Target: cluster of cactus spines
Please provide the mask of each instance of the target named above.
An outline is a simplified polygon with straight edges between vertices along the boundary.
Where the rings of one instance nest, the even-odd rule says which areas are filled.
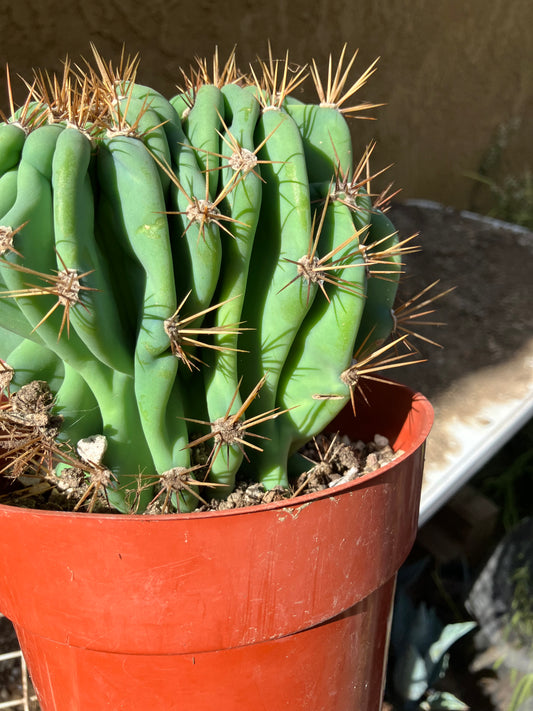
[[[310,70],[320,102],[307,104],[293,94],[309,73],[304,66],[293,70],[289,59],[260,61],[246,75],[238,71],[234,51],[222,68],[216,52],[211,68],[200,58],[189,72],[181,71],[182,88],[170,100],[137,81],[138,58],[121,57],[118,67],[104,61],[93,47],[96,67],[65,64],[61,78],[36,71],[24,104],[16,110],[10,95],[10,113],[0,125],[0,356],[10,367],[13,391],[32,380],[47,380],[54,395],[54,409],[64,417],[63,440],[73,446],[94,435],[105,435],[107,446],[98,456],[81,455],[94,494],[105,486],[110,501],[119,511],[144,510],[155,501],[163,511],[191,510],[208,490],[220,498],[232,490],[237,475],[255,478],[268,487],[289,485],[288,462],[296,449],[323,429],[360,388],[361,379],[403,362],[409,351],[397,351],[408,335],[399,333],[393,310],[403,254],[412,250],[410,238],[401,241],[386,214],[387,198],[371,192],[370,145],[354,168],[350,129],[345,119],[377,105],[351,102],[375,69],[375,62],[352,84],[348,79],[356,54],[345,64],[345,47],[335,67],[331,56],[325,83],[313,61]]]

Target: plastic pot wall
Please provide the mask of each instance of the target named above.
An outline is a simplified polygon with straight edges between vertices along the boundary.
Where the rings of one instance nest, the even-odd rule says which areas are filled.
[[[416,535],[425,441],[434,418],[429,403],[420,395],[395,384],[373,383],[355,418],[346,409],[333,426],[352,436],[368,439],[378,432],[387,436],[404,454],[381,470],[344,485],[293,500],[232,511],[160,516],[132,516],[59,513],[0,506],[0,610],[13,622],[44,711],[213,711],[278,711],[375,711],[380,709],[396,573],[407,556]]]

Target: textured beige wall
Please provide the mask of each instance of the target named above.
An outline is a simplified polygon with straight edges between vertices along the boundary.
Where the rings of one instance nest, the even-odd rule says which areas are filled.
[[[273,0],[260,4],[251,0],[229,0],[216,4],[207,0],[186,3],[176,1],[98,0],[0,0],[1,45],[0,64],[8,61],[12,72],[30,76],[32,67],[59,69],[59,59],[68,53],[73,59],[89,55],[89,41],[93,41],[104,55],[117,58],[123,41],[129,53],[141,52],[140,80],[173,94],[180,64],[188,64],[195,55],[210,55],[217,44],[223,57],[236,43],[241,66],[266,51],[268,37],[279,56],[288,48],[293,60],[304,63],[314,56],[322,64],[330,51],[337,52],[346,41],[351,51],[359,47],[358,70],[365,68],[376,56],[380,56],[379,70],[361,97],[366,99],[387,102],[387,107],[377,110],[378,122],[354,122],[354,133],[360,137],[362,147],[374,135],[378,140],[375,168],[394,162],[390,176],[405,196],[439,200],[458,207],[466,207],[472,183],[463,176],[464,170],[475,170],[498,125],[517,116],[523,121],[517,138],[516,170],[532,160],[533,96],[533,3],[529,0],[361,0],[340,3],[333,0]],[[6,107],[5,81],[1,76],[0,104]]]

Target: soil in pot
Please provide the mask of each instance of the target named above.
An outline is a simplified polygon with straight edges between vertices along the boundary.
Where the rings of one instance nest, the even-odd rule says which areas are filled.
[[[97,513],[117,513],[109,504],[103,487],[96,487],[86,474],[81,461],[72,458],[72,465],[57,475],[50,468],[46,455],[54,456],[62,448],[55,441],[61,426],[61,419],[52,414],[53,397],[44,381],[33,381],[10,396],[0,413],[1,446],[4,451],[15,452],[11,456],[13,463],[3,471],[0,480],[0,503],[31,508],[68,511],[85,510]],[[234,491],[225,499],[212,498],[199,506],[200,511],[232,509],[268,503],[311,493],[347,482],[378,469],[398,456],[401,452],[394,452],[387,438],[377,433],[370,442],[352,441],[348,436],[335,433],[321,433],[300,450],[302,472],[293,482],[290,488],[276,487],[267,491],[261,483],[243,480],[238,481]],[[169,513],[156,496],[146,513],[155,514]]]

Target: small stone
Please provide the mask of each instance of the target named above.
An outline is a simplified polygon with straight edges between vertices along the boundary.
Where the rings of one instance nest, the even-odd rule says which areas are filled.
[[[389,442],[388,438],[382,435],[378,434],[377,433],[374,437],[374,442],[378,449],[382,449],[388,446]]]
[[[358,467],[358,457],[356,453],[352,447],[348,445],[341,445],[335,452],[335,458],[338,463],[342,469],[350,469],[353,467]]]
[[[97,465],[101,464],[107,448],[107,438],[103,435],[92,435],[92,436],[79,440],[77,444],[77,453],[84,462]]]
[[[346,483],[355,479],[358,475],[358,467],[351,467],[344,475],[334,480],[329,483],[329,488],[330,488]]]
[[[266,491],[264,494],[262,502],[265,503],[270,503],[281,500],[287,498],[287,491],[284,487],[280,486],[276,486],[271,489]]]
[[[369,472],[373,471],[379,467],[379,460],[377,454],[374,452],[370,452],[366,460],[365,471]]]
[[[265,492],[264,486],[259,483],[254,483],[245,490],[243,494],[243,505],[248,506],[254,505],[262,502],[263,497]]]

